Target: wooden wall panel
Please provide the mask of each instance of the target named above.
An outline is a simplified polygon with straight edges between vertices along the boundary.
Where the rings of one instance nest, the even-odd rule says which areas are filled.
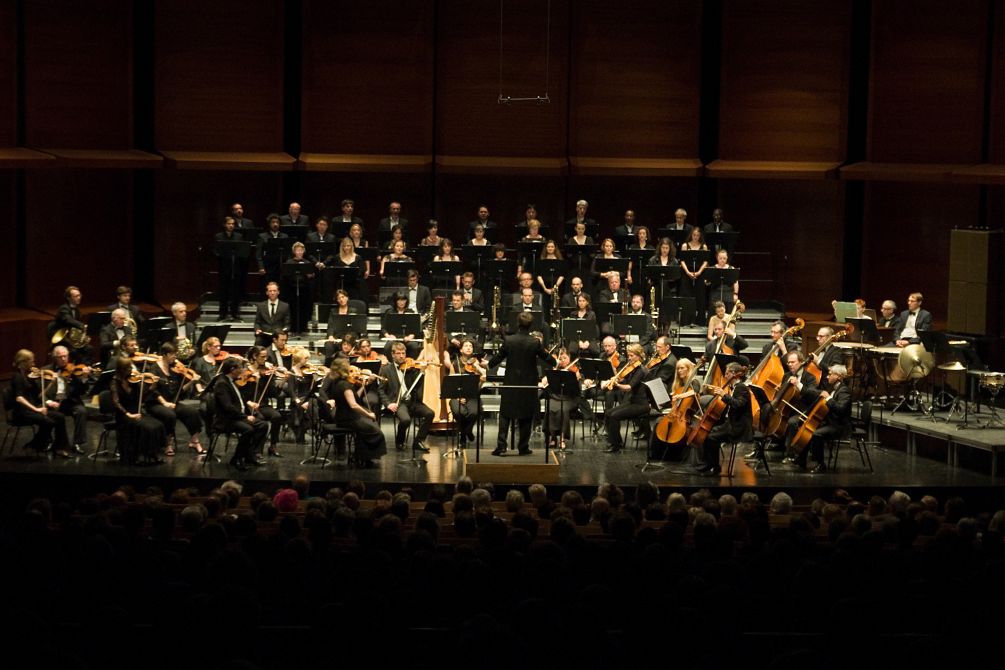
[[[276,173],[180,171],[164,170],[156,173],[154,218],[156,255],[150,259],[155,265],[155,298],[165,305],[176,300],[195,301],[204,292],[217,290],[216,280],[208,272],[216,269],[216,261],[211,254],[214,235],[222,229],[223,218],[229,214],[231,204],[237,201],[244,205],[245,217],[252,219],[256,226],[264,227],[266,216],[272,212],[285,213],[286,205],[282,189],[282,175]]]
[[[571,51],[570,86],[570,155],[581,156],[667,158],[697,156],[700,89],[700,2],[667,3],[656,0],[634,0],[624,3],[590,0],[574,3],[570,31]]]
[[[925,296],[925,306],[938,322],[946,320],[946,301],[948,293],[949,231],[955,226],[969,226],[979,221],[979,186],[876,182],[866,183],[866,205],[863,238],[863,293],[869,303],[878,303],[888,297],[896,301],[900,309],[905,308],[907,294],[920,290]]]
[[[727,159],[750,160],[841,161],[845,155],[846,110],[851,14],[851,1],[808,3],[797,0],[757,0],[743,3],[723,3],[720,97],[719,157]]]
[[[885,0],[873,3],[869,136],[869,160],[881,162],[979,163],[981,155],[988,4],[986,0],[962,0],[952,3],[929,0]]]
[[[778,282],[768,296],[784,303],[789,311],[827,311],[830,301],[840,296],[843,272],[842,261],[844,184],[831,181],[783,181],[719,180],[719,204],[724,210],[725,218],[741,233],[738,251],[765,251],[773,253]],[[741,297],[750,296],[752,287],[744,288],[741,275]],[[765,292],[759,286],[758,293]]]
[[[17,109],[16,84],[16,42],[17,38],[16,23],[15,0],[0,0],[0,147],[10,147],[16,145]]]
[[[26,172],[26,277],[26,306],[52,308],[63,302],[62,292],[66,285],[75,284],[82,290],[84,305],[109,304],[115,300],[115,287],[121,284],[132,285],[134,264],[132,199],[132,174],[124,170],[34,170]]]
[[[246,3],[241,0],[221,0],[209,3],[196,0],[161,0],[156,5],[155,65],[155,141],[158,149],[218,151],[270,152],[282,150],[284,33],[283,3],[279,0]]]
[[[12,307],[16,305],[16,295],[18,280],[16,269],[17,247],[15,241],[17,236],[16,205],[16,199],[15,172],[11,170],[0,170],[0,238],[6,241],[0,248],[0,296],[0,308]]]
[[[352,0],[306,0],[304,6],[302,121],[302,150],[306,152],[341,153],[431,154],[433,134],[433,0],[403,3],[392,0],[379,0],[363,3]]]
[[[509,105],[499,105],[499,3],[462,0],[442,0],[438,3],[436,81],[436,153],[444,155],[563,157],[567,155],[566,127],[567,121],[568,0],[554,0],[551,4],[550,70],[546,68],[546,3],[535,0],[506,1],[503,29],[504,64],[502,94],[514,97],[542,96],[548,91],[551,104],[516,103]],[[550,88],[546,89],[546,72],[550,72]]]
[[[35,0],[25,3],[26,143],[32,147],[75,149],[127,149],[132,147],[132,4],[129,0],[96,0],[85,2],[67,2],[59,0]]]
[[[992,39],[992,47],[990,107],[990,133],[987,139],[989,152],[989,163],[1005,163],[1005,0],[994,0],[994,31]]]

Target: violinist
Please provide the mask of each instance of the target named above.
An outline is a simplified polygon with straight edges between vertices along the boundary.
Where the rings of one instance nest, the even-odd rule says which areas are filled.
[[[599,382],[604,380],[589,380],[584,386],[584,390],[583,394],[586,399],[604,398],[604,408],[605,412],[613,408],[616,403],[615,392],[606,390],[600,387]],[[601,342],[601,351],[598,358],[611,362],[614,373],[620,366],[620,360],[617,350],[617,341],[612,336],[606,336]],[[583,349],[581,348],[576,357],[582,357]]]
[[[826,382],[817,393],[817,403],[825,403],[828,411],[821,424],[814,430],[808,449],[804,449],[795,462],[802,469],[806,469],[807,451],[811,452],[816,465],[810,472],[815,474],[825,472],[824,445],[828,440],[844,438],[851,430],[851,409],[852,401],[850,389],[844,382],[847,372],[845,365],[837,364],[829,367]]]
[[[320,407],[326,421],[333,420],[338,426],[352,430],[356,437],[355,442],[356,458],[360,460],[365,468],[377,467],[373,460],[384,455],[387,452],[385,438],[377,421],[376,411],[370,410],[357,402],[355,390],[347,379],[349,372],[348,360],[338,358],[333,361],[328,376],[322,381],[320,393]]]
[[[372,349],[372,344],[370,339],[366,337],[363,337],[358,340],[357,346],[358,354],[355,359],[358,361],[379,361],[382,363],[386,363],[387,359],[383,356]]]
[[[669,388],[674,378],[674,372],[677,365],[677,360],[671,350],[671,342],[669,336],[661,336],[656,339],[654,356],[646,363],[646,373],[643,381],[648,381],[659,378]]]
[[[317,416],[316,393],[320,385],[319,372],[309,366],[310,353],[305,349],[297,349],[293,353],[285,390],[290,400],[289,422],[295,437],[296,444],[301,445],[305,444],[305,434],[308,426],[314,422]]]
[[[248,364],[243,376],[238,383],[246,406],[254,412],[257,418],[265,421],[270,428],[268,456],[278,457],[281,455],[277,448],[279,434],[282,426],[281,415],[267,403],[267,399],[281,396],[285,382],[273,368],[268,367],[266,360],[267,356],[266,349],[252,345],[247,352]]]
[[[48,387],[45,404],[50,410],[54,410],[66,417],[73,417],[73,435],[71,451],[78,454],[84,454],[84,448],[88,441],[87,418],[87,409],[84,402],[90,383],[91,368],[70,363],[70,354],[68,348],[58,344],[52,351],[52,364],[46,367],[56,373],[56,377]]]
[[[133,363],[129,358],[119,357],[115,362],[115,374],[110,386],[111,402],[115,409],[117,430],[122,439],[119,446],[120,456],[124,464],[136,464],[140,458],[147,462],[157,463],[161,462],[157,454],[163,447],[166,440],[165,426],[158,418],[141,413],[152,385],[144,376],[134,372]]]
[[[800,413],[807,414],[816,400],[818,393],[816,377],[805,368],[805,356],[801,350],[789,351],[786,357],[787,374],[779,393],[789,385],[794,386],[797,390],[797,394],[790,404]],[[791,442],[802,421],[798,413],[789,417],[784,438],[785,454],[782,463],[793,464],[797,462],[795,451],[791,447]]]
[[[630,344],[627,348],[627,362],[614,378],[614,382],[611,391],[619,391],[624,394],[621,404],[605,412],[607,436],[607,453],[616,453],[622,451],[621,420],[646,416],[649,412],[649,401],[643,381],[645,375],[644,360],[645,352],[640,344]],[[645,440],[649,439],[650,432],[648,420],[646,421],[640,437]]]
[[[235,382],[244,373],[244,362],[236,358],[227,358],[220,366],[220,382],[213,386],[214,416],[214,430],[233,432],[239,436],[233,456],[229,464],[240,470],[245,470],[248,463],[262,464],[252,453],[260,450],[267,436],[268,424],[255,415],[255,411],[249,411]]]
[[[753,423],[750,391],[742,381],[745,374],[744,366],[737,362],[731,362],[726,367],[722,386],[706,389],[726,403],[726,408],[722,422],[712,428],[703,443],[703,456],[705,464],[700,471],[705,476],[720,476],[719,454],[720,446],[725,442],[749,441],[753,436]]]
[[[351,333],[346,333],[339,344],[339,348],[335,353],[334,358],[343,358],[349,361],[355,358],[357,348],[355,335]],[[326,364],[330,364],[330,360],[326,359]]]
[[[267,362],[273,366],[285,370],[290,368],[293,351],[288,345],[289,333],[285,331],[281,331],[275,334],[272,344],[267,348]]]
[[[200,454],[205,452],[200,440],[201,432],[203,428],[199,408],[179,401],[191,399],[195,396],[198,373],[186,367],[177,360],[177,348],[172,342],[164,342],[161,346],[158,361],[150,368],[159,379],[156,389],[161,400],[161,405],[173,412],[177,419],[181,421],[189,435],[187,449]],[[165,422],[165,429],[169,431],[169,439],[173,440],[174,421],[170,427]],[[169,444],[167,455],[173,455],[173,445]],[[150,411],[156,417],[157,413]]]
[[[14,421],[20,425],[33,425],[38,428],[32,439],[23,448],[44,453],[55,431],[55,454],[63,458],[70,458],[65,416],[55,408],[50,408],[42,400],[43,384],[47,386],[53,383],[54,372],[42,372],[35,367],[35,356],[30,350],[21,349],[16,352],[13,363],[14,371],[11,378],[11,394],[14,399],[12,414]]]
[[[570,424],[572,412],[576,409],[580,401],[580,395],[573,396],[559,395],[554,392],[550,392],[550,398],[547,402],[548,414],[545,426],[545,434],[551,448],[566,449],[565,440],[570,437]],[[578,368],[570,357],[570,352],[562,346],[557,353],[557,370],[574,372],[578,381],[582,380]],[[547,377],[542,377],[540,385],[543,389],[547,389]]]
[[[391,344],[391,361],[381,368],[380,375],[388,380],[378,387],[379,404],[398,419],[395,437],[395,446],[398,451],[404,451],[408,428],[414,419],[422,422],[417,427],[412,447],[413,451],[429,452],[424,443],[434,415],[432,410],[422,402],[423,384],[419,378],[421,371],[412,359],[407,359],[405,342],[396,341]]]
[[[196,371],[200,376],[203,387],[208,387],[211,381],[217,374],[221,364],[225,357],[221,355],[221,343],[218,337],[213,336],[206,339],[201,346],[201,351],[202,355],[195,358],[191,364],[192,369]]]
[[[475,442],[474,427],[481,409],[480,398],[452,398],[450,402],[452,413],[459,426],[460,442],[461,448],[466,448],[468,442]],[[478,376],[483,382],[488,372],[474,355],[474,342],[469,338],[465,338],[459,342],[459,354],[452,360],[448,352],[444,352],[444,363],[449,367],[452,374],[472,374]]]

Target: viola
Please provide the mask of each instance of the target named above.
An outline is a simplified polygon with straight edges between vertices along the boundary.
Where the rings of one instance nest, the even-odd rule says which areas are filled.
[[[158,356],[153,354],[143,353],[137,352],[131,356],[130,360],[134,363],[156,363],[158,360]]]
[[[235,380],[235,384],[240,387],[242,387],[250,383],[259,381],[260,377],[258,372],[250,369],[246,369],[242,371],[240,376]]]
[[[198,381],[200,377],[199,373],[176,360],[171,369],[171,371],[182,376],[189,381]]]
[[[659,366],[662,362],[666,360],[669,355],[669,351],[668,353],[664,355],[656,354],[647,362],[646,367],[648,369],[653,369]]]

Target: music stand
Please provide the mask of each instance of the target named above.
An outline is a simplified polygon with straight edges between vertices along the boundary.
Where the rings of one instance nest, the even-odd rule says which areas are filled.
[[[336,242],[310,242],[306,244],[306,253],[307,257],[315,262],[321,262],[326,264],[333,259],[337,253]]]
[[[461,248],[461,257],[465,267],[469,268],[475,275],[479,279],[482,275],[484,264],[494,257],[494,249],[492,244],[480,246],[466,245]]]
[[[627,271],[629,263],[629,259],[625,258],[606,258],[596,257],[593,262],[594,271],[598,273],[613,271],[618,271],[622,280],[623,286],[626,282],[624,281],[627,275]]]
[[[330,287],[337,283],[339,289],[345,290],[345,283],[358,284],[362,281],[362,273],[360,268],[355,266],[337,266],[326,268],[325,273],[329,275],[331,279]]]
[[[355,253],[363,259],[364,263],[368,262],[372,263],[376,261],[377,258],[380,254],[380,250],[375,246],[372,247],[368,246],[359,246],[354,248]]]
[[[459,261],[434,261],[429,264],[429,271],[433,278],[438,280],[442,280],[444,284],[443,289],[448,290],[454,290],[456,286],[455,278],[463,273],[464,269],[463,263]]]
[[[628,248],[638,237],[634,234],[617,234],[613,236],[613,240],[617,249],[623,252],[628,250]]]
[[[561,327],[562,339],[567,342],[574,341],[596,341],[598,338],[598,327],[597,322],[592,319],[586,319],[566,318],[561,321]]]
[[[845,322],[853,324],[855,336],[851,341],[862,343],[875,343],[879,342],[879,335],[876,323],[873,319],[866,317],[848,317]]]
[[[515,277],[517,264],[515,260],[511,259],[494,259],[494,258],[485,262],[484,266],[485,270],[485,274],[484,278],[490,286],[499,286],[504,288],[510,285]]]
[[[679,249],[690,233],[690,228],[679,229],[675,229],[668,227],[658,229],[657,234],[658,239],[666,238],[670,239],[674,246]]]
[[[722,268],[708,267],[705,271],[706,279],[710,281],[712,294],[718,289],[719,301],[728,305],[732,298],[733,293],[732,288],[733,284],[739,281],[740,273],[740,268]],[[724,297],[726,294],[724,289],[729,286],[728,295],[730,299],[728,302]]]
[[[737,230],[732,232],[704,232],[704,238],[709,249],[717,251],[724,248],[731,256],[736,245],[739,235]]]
[[[577,364],[580,370],[581,376],[585,379],[591,379],[599,383],[607,380],[614,376],[617,372],[610,360],[604,359],[587,359],[581,358]]]
[[[632,278],[635,286],[639,290],[636,292],[642,293],[641,288],[638,288],[641,282],[646,264],[655,252],[653,249],[630,249],[623,253],[629,258]]]
[[[554,288],[556,280],[560,277],[564,277],[567,271],[567,264],[565,260],[549,259],[538,259],[536,262],[536,276],[541,276],[544,280],[546,285]]]
[[[667,297],[667,289],[669,284],[671,288],[676,285],[680,278],[682,272],[678,263],[671,265],[645,265],[643,268],[644,275],[652,284],[657,286],[657,291],[658,299],[662,301]]]
[[[213,254],[219,258],[221,271],[226,270],[226,278],[231,281],[237,279],[239,262],[243,262],[247,260],[250,255],[251,247],[251,242],[242,240],[216,240],[214,243]],[[243,285],[239,292],[243,295]]]
[[[671,345],[671,352],[678,361],[685,358],[695,363],[695,359],[693,351],[689,346],[677,345]]]
[[[697,271],[701,267],[702,263],[708,263],[711,259],[711,253],[707,250],[679,250],[677,254],[678,258],[681,263],[686,263],[688,268],[693,272]]]
[[[102,328],[111,322],[111,311],[102,311],[89,314],[86,323],[86,333],[92,337],[99,336]]]
[[[329,313],[327,322],[328,326],[327,331],[339,338],[344,338],[345,334],[350,332],[358,336],[367,333],[367,315],[363,314],[354,314],[340,315],[333,311]]]
[[[675,316],[678,326],[677,337],[678,343],[680,340],[680,326],[684,324],[690,324],[694,322],[696,311],[696,299],[692,296],[685,297],[676,297],[664,298],[661,306],[660,313],[661,321],[668,326],[673,322]]]
[[[672,401],[662,380],[656,379],[642,382],[649,391],[651,399],[657,410],[661,409],[663,405],[672,403]],[[662,471],[667,467],[654,462],[652,444],[654,440],[655,432],[650,425],[651,438],[650,436],[650,443],[646,449],[646,460],[644,464],[634,466],[639,468],[641,472],[645,472],[649,470],[656,471]],[[651,420],[647,416],[646,421]],[[663,450],[665,455],[666,449]]]
[[[286,235],[291,240],[304,242],[308,233],[309,227],[305,225],[300,225],[293,224],[289,225],[280,225],[280,232]],[[288,245],[292,246],[292,241],[288,241]]]
[[[579,382],[574,371],[550,369],[545,371],[545,376],[547,383],[545,398],[546,411],[545,426],[548,425],[550,414],[550,403],[553,398],[560,402],[560,410],[559,430],[561,434],[565,416],[565,405],[561,403],[562,399],[578,399],[580,394]],[[545,462],[547,462],[550,440],[545,440]],[[558,449],[563,454],[573,454],[571,449]],[[559,445],[564,439],[564,435],[560,435],[558,441]]]
[[[528,331],[539,331],[544,332],[544,321],[543,312],[538,310],[531,310],[527,312],[532,315],[533,321]],[[517,323],[518,317],[525,310],[510,311],[507,316],[508,333],[512,334],[518,331]]]
[[[626,336],[626,342],[629,336],[633,336],[639,339],[635,341],[641,341],[642,337],[648,333],[649,326],[651,322],[651,316],[647,315],[612,314],[611,317],[613,334],[617,336]]]
[[[228,334],[232,326],[225,324],[215,324],[203,327],[195,344],[197,355],[201,355],[201,347],[204,342],[211,337],[217,337],[223,346],[225,342]]]
[[[386,315],[386,332],[390,333],[398,339],[403,339],[410,334],[415,338],[422,338],[421,322],[421,318],[419,314],[413,313],[397,314],[399,313],[391,313]]]
[[[563,247],[565,256],[568,262],[574,276],[586,276],[589,272],[590,260],[596,253],[598,248],[596,244],[586,244],[582,245],[567,242]]]
[[[519,241],[517,244],[517,256],[521,263],[523,271],[530,272],[536,275],[536,265],[544,244],[544,240],[532,240],[530,241]]]
[[[283,263],[291,254],[291,249],[293,241],[289,237],[285,238],[270,238],[266,239],[261,248],[262,267],[265,268],[267,273],[271,273],[272,269]]]
[[[294,287],[294,294],[295,298],[292,302],[293,310],[293,329],[298,331],[301,323],[300,312],[301,301],[300,297],[302,292],[308,288],[307,279],[307,275],[315,272],[316,268],[310,263],[301,263],[297,262],[287,263],[284,262],[281,267],[281,276],[284,283]]]
[[[477,399],[480,395],[480,380],[478,376],[473,374],[462,373],[460,374],[449,374],[441,379],[440,399]],[[444,458],[453,457],[460,458],[463,454],[463,450],[459,448],[458,431],[454,431],[452,442],[452,447],[443,454]]]
[[[457,333],[479,335],[481,330],[481,314],[475,311],[446,311],[444,328],[447,335]]]
[[[384,267],[385,285],[405,286],[407,283],[407,276],[410,270],[415,270],[417,266],[415,261],[409,260],[405,261],[401,261],[385,262]]]
[[[596,314],[598,326],[603,333],[603,325],[610,323],[612,314],[620,314],[623,309],[622,303],[596,302],[593,306]]]

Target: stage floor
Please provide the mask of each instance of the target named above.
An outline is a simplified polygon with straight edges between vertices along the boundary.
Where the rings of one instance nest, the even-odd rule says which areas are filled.
[[[660,462],[661,468],[641,468],[646,462],[646,447],[634,448],[631,439],[622,453],[605,454],[605,439],[589,436],[582,440],[578,427],[576,440],[568,445],[571,453],[553,455],[550,468],[540,468],[546,463],[543,439],[539,432],[532,437],[533,456],[492,457],[497,433],[495,417],[486,420],[486,444],[479,456],[482,464],[507,466],[490,470],[495,484],[529,484],[548,476],[552,484],[583,487],[611,482],[628,487],[648,480],[663,486],[689,488],[707,486],[744,488],[761,487],[776,489],[816,488],[924,488],[943,489],[998,486],[1005,480],[990,474],[991,446],[1005,444],[1005,430],[957,429],[955,423],[933,422],[925,416],[899,413],[876,418],[877,435],[883,444],[869,448],[875,473],[863,466],[856,451],[842,449],[837,469],[814,475],[780,463],[782,452],[768,452],[770,475],[738,456],[732,478],[699,476],[684,462]],[[284,440],[280,444],[281,458],[271,457],[266,465],[240,472],[228,466],[225,462],[204,464],[192,452],[183,450],[162,464],[127,467],[106,455],[93,460],[83,456],[63,460],[50,454],[38,456],[21,448],[27,437],[24,430],[15,448],[7,441],[0,462],[0,477],[22,474],[49,479],[49,486],[57,486],[60,477],[95,477],[110,481],[128,481],[139,487],[144,480],[188,480],[212,482],[234,478],[249,482],[282,482],[304,473],[315,483],[343,484],[350,479],[403,484],[452,483],[476,462],[475,448],[466,449],[465,458],[443,457],[453,443],[450,437],[431,436],[427,444],[432,449],[419,467],[407,462],[412,452],[391,450],[374,469],[349,468],[343,460],[324,467],[300,463],[311,451]],[[90,451],[95,448],[101,427],[92,423]],[[389,445],[393,445],[390,420],[383,423]],[[188,438],[179,433],[181,445]]]

